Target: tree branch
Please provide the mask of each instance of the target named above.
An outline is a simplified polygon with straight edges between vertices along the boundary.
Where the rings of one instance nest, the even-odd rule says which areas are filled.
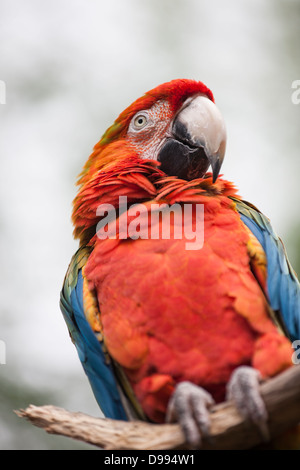
[[[178,424],[152,424],[140,421],[129,422],[100,418],[91,417],[82,413],[73,413],[60,408],[49,406],[38,407],[31,405],[25,410],[16,411],[18,416],[27,418],[34,425],[42,428],[49,433],[62,435],[92,444],[104,449],[115,450],[148,450],[187,449],[183,434]],[[276,377],[261,385],[261,394],[265,402],[269,417],[268,424],[271,438],[275,438],[300,422],[300,367],[294,366]],[[262,443],[262,439],[256,427],[250,422],[245,420],[240,416],[232,403],[228,402],[214,406],[211,410],[211,442],[204,441],[202,449],[242,449],[251,448]]]

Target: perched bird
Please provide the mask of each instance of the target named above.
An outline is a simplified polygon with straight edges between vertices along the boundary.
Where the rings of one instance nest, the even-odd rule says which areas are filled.
[[[292,365],[291,341],[300,337],[300,295],[299,282],[288,260],[282,243],[273,230],[268,219],[254,206],[239,197],[233,184],[219,176],[226,145],[226,132],[222,115],[215,104],[212,92],[201,82],[177,79],[156,87],[130,105],[104,134],[86,163],[79,178],[79,190],[74,202],[73,216],[74,234],[80,245],[69,266],[61,294],[61,308],[71,336],[100,407],[105,416],[117,419],[142,419],[154,422],[179,421],[190,445],[199,445],[201,438],[209,435],[209,409],[212,404],[229,398],[234,400],[240,412],[256,423],[263,435],[267,436],[267,413],[258,388],[259,382],[275,375]]]

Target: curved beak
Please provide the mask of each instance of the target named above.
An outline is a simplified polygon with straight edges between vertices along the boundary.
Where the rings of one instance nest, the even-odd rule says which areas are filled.
[[[224,157],[226,146],[226,130],[224,121],[222,116],[216,105],[205,95],[197,95],[196,97],[187,99],[175,117],[172,126],[171,136],[167,138],[158,155],[158,159],[161,163],[161,169],[170,175],[175,175],[181,178],[190,180],[204,176],[211,164],[213,175],[213,183],[217,179]]]

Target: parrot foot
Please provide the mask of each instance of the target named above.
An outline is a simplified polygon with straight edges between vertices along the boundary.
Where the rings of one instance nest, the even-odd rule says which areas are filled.
[[[258,370],[248,366],[240,366],[232,374],[230,380],[227,385],[227,390],[226,399],[234,402],[240,414],[251,421],[256,424],[264,441],[270,441],[270,436],[267,424],[268,416],[264,402],[259,391],[259,384],[262,380],[261,376]]]
[[[210,418],[208,409],[215,403],[211,395],[206,391],[204,389],[186,381],[187,382],[182,382],[177,385],[168,405],[166,420],[168,422],[178,422],[185,436],[186,441],[191,448],[198,448],[201,446],[202,436],[209,439],[210,431]]]

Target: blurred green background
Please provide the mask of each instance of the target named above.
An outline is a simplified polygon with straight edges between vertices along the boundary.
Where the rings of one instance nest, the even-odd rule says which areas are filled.
[[[243,197],[256,205],[270,218],[275,229],[284,240],[293,266],[300,273],[299,194],[300,105],[292,104],[292,82],[300,78],[300,0],[226,0],[109,0],[0,0],[0,79],[6,83],[6,104],[0,104],[0,244],[1,248],[0,317],[0,339],[6,343],[6,364],[0,365],[0,449],[79,449],[88,447],[61,437],[50,436],[17,417],[12,410],[34,405],[51,404],[96,415],[100,415],[58,307],[60,289],[67,266],[77,245],[72,238],[71,203],[76,191],[75,179],[93,147],[105,130],[125,107],[150,88],[174,78],[190,78],[202,80],[211,88],[227,123],[228,144],[223,173],[227,179],[234,181]]]

